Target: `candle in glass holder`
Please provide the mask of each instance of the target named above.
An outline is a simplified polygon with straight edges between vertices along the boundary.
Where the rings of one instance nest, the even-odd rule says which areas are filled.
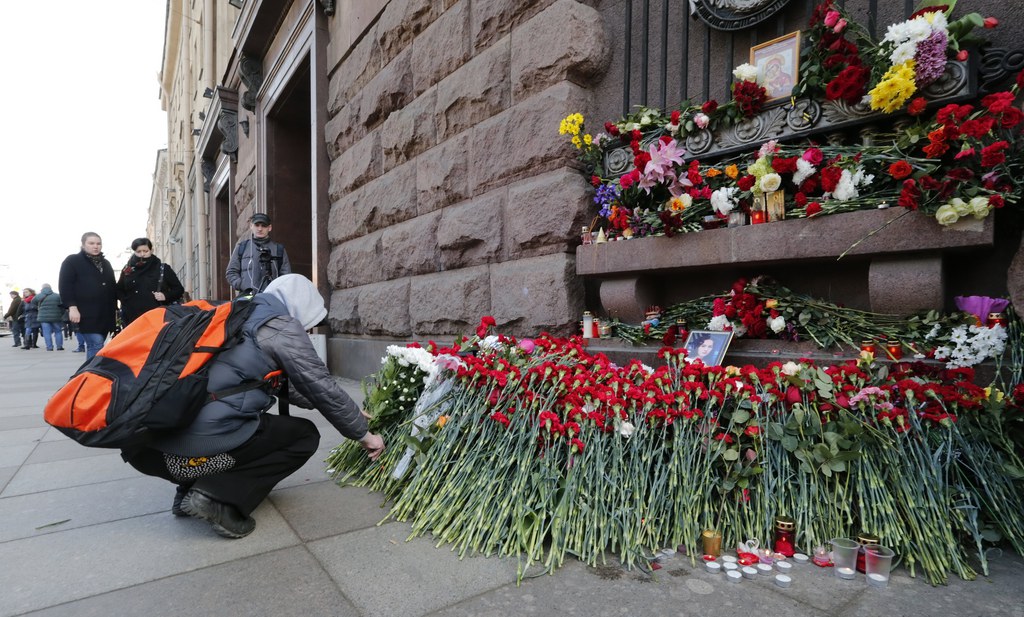
[[[856,570],[861,573],[866,573],[866,554],[865,547],[874,545],[878,545],[880,541],[880,537],[874,534],[863,532],[858,535],[856,539],[860,546],[858,552],[856,564]]]
[[[887,351],[890,357],[895,360],[898,360],[902,358],[902,346],[900,342],[895,340],[888,340],[886,344]]]
[[[876,343],[872,340],[866,340],[861,343],[860,347],[860,351],[874,354],[877,352],[877,348]]]
[[[760,209],[751,210],[750,218],[750,222],[752,225],[757,224],[762,224],[766,222],[765,211]]]
[[[590,311],[586,311],[583,313],[582,330],[582,334],[583,338],[593,338],[594,327],[594,320],[593,315]]]
[[[1000,312],[990,312],[987,317],[986,326],[989,328],[999,325],[1006,329],[1007,324],[1005,315]]]
[[[593,239],[590,231],[587,226],[582,226],[581,238],[582,244],[587,245],[592,244]]]
[[[853,579],[856,573],[853,568],[845,567],[836,567],[835,570],[836,576],[843,579]]]

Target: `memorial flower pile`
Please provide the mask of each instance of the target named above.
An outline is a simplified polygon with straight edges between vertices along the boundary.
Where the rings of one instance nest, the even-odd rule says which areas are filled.
[[[882,206],[897,206],[933,215],[939,224],[952,225],[965,218],[981,219],[1009,204],[1018,210],[1024,172],[1023,113],[1016,98],[1024,84],[1024,71],[1007,90],[986,95],[974,103],[930,107],[924,88],[941,75],[949,61],[962,58],[974,28],[995,26],[995,21],[973,13],[951,21],[955,2],[923,8],[906,21],[889,26],[883,38],[876,42],[832,0],[819,5],[812,14],[795,95],[868,106],[884,113],[905,112],[913,122],[875,132],[869,144],[844,146],[812,142],[787,144],[770,141],[755,151],[708,163],[690,157],[684,147],[688,136],[737,123],[757,114],[766,100],[756,67],[745,63],[734,70],[733,99],[722,105],[713,100],[665,111],[644,107],[616,122],[605,122],[605,132],[591,136],[582,131],[583,119],[577,112],[564,119],[560,131],[573,142],[595,191],[596,210],[610,239],[700,231],[707,216],[725,219],[731,211],[746,211],[763,193],[783,190],[787,217],[812,217]]]
[[[634,362],[618,367],[601,354],[589,355],[579,338],[560,339],[542,335],[529,342],[491,333],[484,322],[483,331],[444,348],[431,344],[422,349],[435,359],[435,368],[409,361],[391,350],[369,391],[374,426],[390,446],[378,461],[369,461],[352,441],[338,446],[327,461],[337,481],[370,487],[390,498],[388,518],[411,522],[413,535],[428,535],[460,553],[517,557],[520,576],[557,569],[570,554],[593,566],[614,554],[627,566],[645,564],[660,547],[684,545],[694,559],[703,528],[721,530],[727,546],[744,539],[769,537],[774,515],[795,517],[797,548],[808,554],[815,545],[863,530],[879,534],[886,545],[894,548],[912,573],[922,573],[935,585],[946,581],[950,573],[968,579],[987,568],[985,549],[997,535],[1018,551],[1024,550],[1024,474],[1019,447],[1006,437],[1016,393],[1013,383],[1002,391],[974,386],[970,369],[944,369],[911,362],[880,366],[869,358],[825,367],[803,360],[763,367],[710,367],[687,359],[685,350],[665,347],[656,368]],[[410,407],[405,383],[423,389]]]

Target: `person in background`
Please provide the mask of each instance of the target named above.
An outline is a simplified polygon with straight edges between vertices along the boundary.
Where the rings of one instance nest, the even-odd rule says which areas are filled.
[[[86,360],[91,359],[103,345],[108,334],[114,329],[117,299],[116,284],[112,267],[102,254],[102,241],[99,235],[93,232],[88,232],[82,235],[80,252],[68,256],[61,265],[58,285],[65,305],[68,309],[71,322],[77,324],[86,348]]]
[[[242,238],[234,248],[226,270],[226,280],[239,294],[250,294],[263,291],[270,282],[280,276],[291,273],[291,268],[287,253],[282,245],[271,240],[269,236],[272,229],[271,220],[267,214],[257,213],[250,218],[250,236]]]
[[[12,347],[20,347],[22,344],[23,320],[24,320],[22,302],[20,294],[16,291],[10,291],[11,303],[4,315],[3,319],[9,322],[14,341]]]
[[[38,308],[38,322],[41,326],[42,334],[47,351],[64,350],[63,344],[62,319],[64,310],[60,295],[54,293],[50,284],[43,284],[40,291],[33,300],[33,304]]]
[[[121,303],[123,326],[126,326],[148,310],[179,301],[182,297],[185,291],[174,271],[153,254],[151,241],[146,237],[134,239],[131,245],[134,254],[122,270],[117,283],[117,296]]]
[[[23,338],[24,344],[21,349],[27,350],[38,347],[37,341],[39,328],[37,319],[38,313],[38,307],[32,303],[36,294],[34,289],[27,287],[23,289],[23,302],[24,328]]]
[[[312,282],[299,274],[289,274],[272,281],[265,292],[253,296],[253,309],[242,327],[242,341],[216,356],[210,363],[208,391],[227,393],[205,403],[189,426],[162,435],[143,448],[123,451],[123,458],[140,472],[167,480],[178,485],[171,509],[176,516],[191,516],[208,521],[217,534],[227,538],[241,538],[253,532],[256,523],[251,514],[277,483],[300,468],[318,449],[321,437],[315,424],[304,418],[264,413],[273,404],[277,386],[266,383],[266,376],[283,373],[292,389],[288,394],[290,401],[304,408],[315,408],[346,438],[358,441],[371,459],[376,460],[386,447],[381,437],[368,431],[367,422],[354,401],[342,390],[317,354],[306,332],[327,317],[324,300]],[[255,388],[230,392],[247,384],[256,384]]]

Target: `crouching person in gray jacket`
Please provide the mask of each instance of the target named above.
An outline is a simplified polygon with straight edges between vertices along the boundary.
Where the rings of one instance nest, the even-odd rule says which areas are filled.
[[[291,387],[288,399],[299,407],[316,408],[344,437],[359,441],[371,459],[377,460],[385,446],[380,436],[368,432],[366,421],[355,402],[341,389],[317,355],[306,331],[324,319],[327,313],[323,299],[311,281],[298,274],[288,274],[271,281],[265,292],[253,297],[254,308],[243,327],[243,341],[220,354],[210,365],[208,390],[212,392],[236,392],[205,403],[192,425],[156,439],[144,450],[124,453],[125,459],[140,472],[166,479],[178,485],[171,511],[178,516],[193,516],[210,522],[215,532],[227,538],[242,538],[256,528],[251,514],[277,483],[301,467],[318,450],[320,435],[315,425],[307,419],[266,413],[275,401],[272,388],[240,389],[243,384],[264,381],[273,373],[287,377]]]

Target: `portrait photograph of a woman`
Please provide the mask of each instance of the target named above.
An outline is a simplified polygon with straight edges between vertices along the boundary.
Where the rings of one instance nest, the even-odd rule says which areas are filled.
[[[684,347],[687,352],[687,359],[691,361],[700,360],[705,366],[717,366],[721,365],[733,333],[729,331],[718,331],[696,330],[690,332]]]

